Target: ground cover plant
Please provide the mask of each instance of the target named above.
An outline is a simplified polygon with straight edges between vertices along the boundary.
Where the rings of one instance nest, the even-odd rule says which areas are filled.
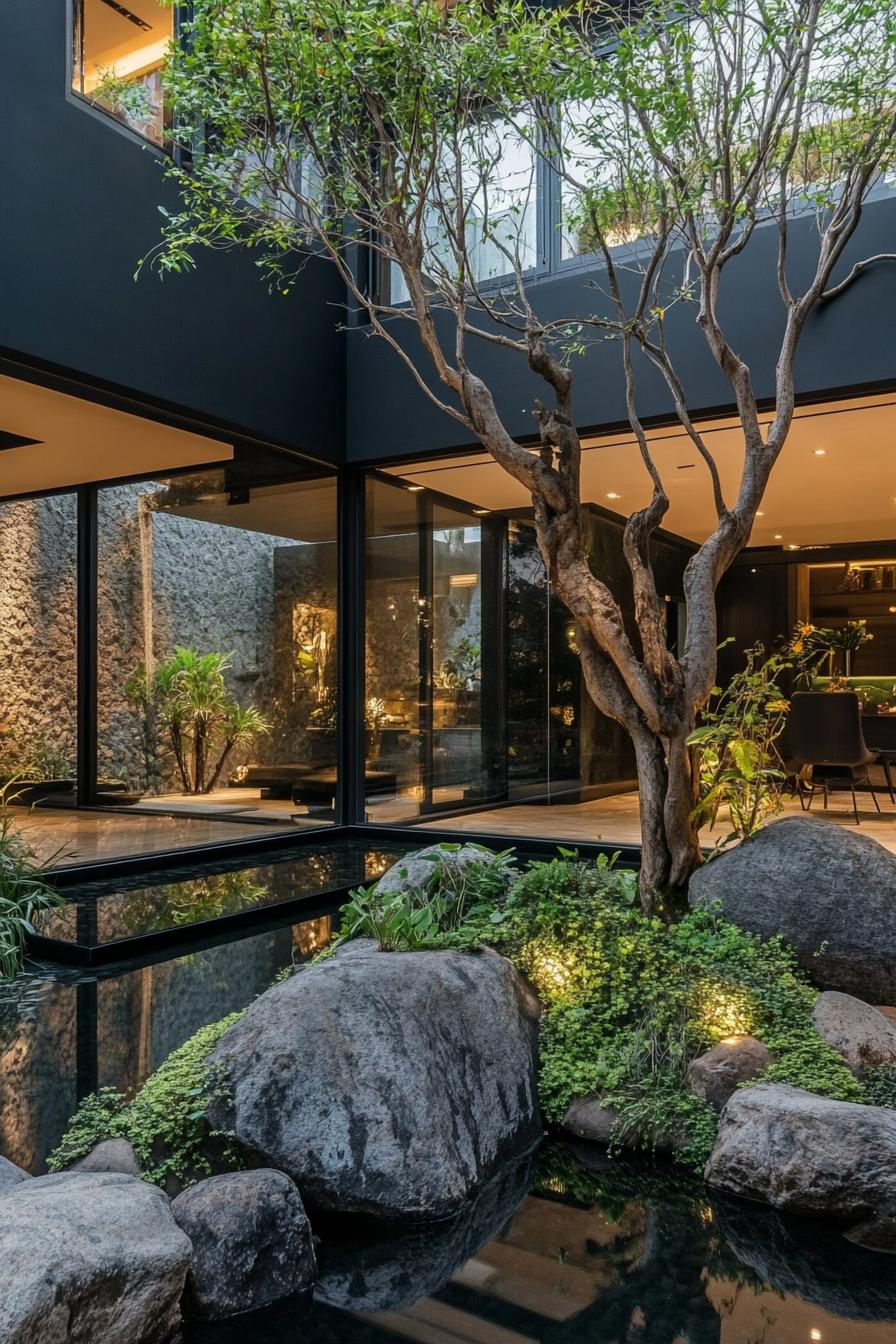
[[[124,1138],[132,1145],[144,1179],[162,1186],[177,1188],[213,1173],[209,1152],[209,1138],[223,1140],[219,1147],[223,1166],[238,1165],[235,1152],[229,1152],[225,1136],[210,1133],[204,1112],[221,1084],[205,1059],[226,1030],[242,1015],[237,1012],[202,1028],[163,1062],[131,1099],[114,1088],[104,1088],[83,1100],[58,1146],[47,1160],[50,1171],[61,1171],[88,1154],[95,1145],[109,1138]]]
[[[775,1059],[760,1080],[786,1082],[829,1097],[857,1102],[872,1100],[836,1053],[819,1035],[810,1016],[817,994],[780,939],[765,940],[743,931],[710,910],[695,910],[674,921],[645,913],[638,900],[637,875],[605,856],[589,863],[567,850],[551,861],[530,863],[511,884],[484,892],[475,873],[468,879],[470,894],[465,916],[438,923],[438,890],[427,892],[425,936],[414,920],[422,899],[420,892],[389,893],[383,899],[390,931],[383,950],[492,947],[508,956],[530,979],[546,1007],[541,1024],[540,1096],[547,1120],[560,1125],[573,1098],[598,1093],[619,1115],[615,1140],[634,1138],[649,1146],[669,1140],[679,1143],[682,1160],[701,1167],[710,1152],[718,1125],[714,1110],[689,1089],[686,1072],[693,1059],[723,1039],[749,1034],[763,1041]],[[353,897],[342,936],[375,935],[384,918],[375,888]],[[405,925],[413,931],[406,941],[399,934]]]

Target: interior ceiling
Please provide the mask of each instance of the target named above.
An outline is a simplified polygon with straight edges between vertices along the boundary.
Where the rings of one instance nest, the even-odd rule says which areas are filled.
[[[773,471],[749,545],[794,547],[896,539],[896,394],[799,407],[785,447]],[[692,442],[680,427],[672,426],[649,431],[651,449],[671,502],[663,527],[699,544],[711,533],[715,519],[709,473]],[[531,502],[525,489],[486,454],[418,462],[390,469],[390,473],[492,512],[528,507]],[[583,439],[582,499],[627,516],[649,501],[650,484],[635,441],[629,433]],[[744,450],[737,419],[707,421],[699,426],[717,463],[726,501],[733,503]]]
[[[92,64],[105,69],[114,66],[118,75],[133,74],[161,60],[171,31],[173,11],[154,0],[115,0],[111,4],[104,0],[85,0],[84,23],[85,57]],[[141,26],[131,20],[128,13],[142,21]]]
[[[164,508],[167,512],[214,524],[231,526],[296,542],[315,543],[335,542],[337,521],[336,494],[333,477],[323,477],[284,485],[252,487],[247,500],[231,503],[224,492],[207,494],[187,504]]]
[[[84,483],[232,459],[232,445],[0,374],[0,430],[32,442],[0,451],[0,497],[66,488]]]

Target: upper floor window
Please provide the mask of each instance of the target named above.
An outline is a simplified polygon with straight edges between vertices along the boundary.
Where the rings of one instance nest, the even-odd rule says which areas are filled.
[[[471,281],[475,286],[535,268],[538,257],[538,162],[530,134],[506,120],[485,118],[466,129],[462,142],[451,151],[446,147],[429,188],[429,203],[423,227],[429,274],[446,284],[456,272],[461,251]],[[391,302],[404,302],[409,298],[399,267],[392,264]],[[455,232],[458,215],[463,219],[463,241],[458,241]]]
[[[173,8],[153,0],[74,0],[72,88],[156,145],[162,146],[166,140],[167,120],[161,84],[161,69],[173,31]]]

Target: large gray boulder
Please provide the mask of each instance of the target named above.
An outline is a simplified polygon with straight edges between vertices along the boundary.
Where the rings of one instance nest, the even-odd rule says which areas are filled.
[[[397,862],[380,877],[376,885],[379,894],[390,894],[402,891],[421,891],[432,879],[434,873],[440,869],[452,869],[460,873],[474,865],[499,866],[508,886],[513,874],[511,866],[506,859],[500,859],[496,853],[478,845],[466,843],[459,846],[446,842],[427,846],[406,856]]]
[[[266,1169],[218,1175],[198,1183],[178,1196],[171,1204],[174,1219],[192,1243],[193,1253],[183,1303],[185,1314],[204,1319],[219,1319],[262,1307],[305,1290],[315,1278],[316,1264],[311,1227],[295,1184],[281,1172]]]
[[[722,1111],[717,1140],[704,1174],[709,1185],[733,1195],[763,1203],[785,1212],[824,1218],[848,1226],[853,1241],[878,1247],[894,1234],[892,1219],[896,1209],[896,1110],[835,1101],[783,1084],[760,1084],[735,1093]]]
[[[30,1174],[0,1154],[0,1194],[14,1188],[24,1181],[30,1179]]]
[[[849,993],[882,1004],[896,1004],[896,857],[864,834],[801,815],[774,822],[749,839],[698,869],[690,879],[689,898],[691,906],[720,905],[724,916],[745,929],[767,937],[778,933],[793,947],[802,966],[820,987]]]
[[[24,1181],[3,1197],[3,1215],[0,1221],[0,1339],[5,1344],[56,1344],[162,1344],[171,1338],[180,1319],[180,1302],[191,1252],[190,1242],[173,1221],[167,1197],[157,1188],[125,1174],[68,1172]]]
[[[256,1161],[289,1173],[308,1202],[328,1210],[365,1213],[382,1218],[436,1219],[458,1214],[470,1196],[504,1162],[529,1150],[542,1133],[535,1091],[539,1004],[510,962],[492,952],[379,952],[372,944],[353,944],[330,959],[306,967],[262,995],[221,1039],[208,1060],[221,1073],[224,1087],[208,1111],[213,1126],[231,1132]]]
[[[860,1077],[873,1068],[896,1064],[896,1024],[874,1007],[853,996],[828,990],[820,995],[814,1007],[812,1017],[819,1034],[840,1053],[852,1071]]]

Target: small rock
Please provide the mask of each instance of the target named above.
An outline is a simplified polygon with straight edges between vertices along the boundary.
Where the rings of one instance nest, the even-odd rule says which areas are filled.
[[[872,1068],[896,1063],[896,1025],[876,1008],[854,997],[840,992],[828,991],[820,995],[813,1010],[813,1020],[820,1035],[841,1054],[851,1070],[860,1077]]]
[[[65,1172],[21,1182],[3,1197],[3,1217],[0,1221],[0,1340],[13,1344],[167,1344],[180,1321],[180,1301],[190,1257],[190,1243],[174,1222],[166,1195],[156,1187],[121,1173]]]
[[[305,1290],[316,1277],[316,1262],[310,1224],[296,1185],[284,1174],[274,1170],[263,1169],[216,1176],[198,1183],[178,1196],[170,1205],[176,1222],[193,1244],[193,1259],[189,1270],[183,1304],[185,1314],[204,1319],[218,1319],[259,1308]]]
[[[31,1179],[30,1174],[3,1156],[0,1156],[0,1193],[4,1193],[14,1188],[23,1181]]]
[[[593,1094],[583,1098],[576,1098],[572,1101],[564,1118],[562,1128],[573,1136],[604,1145],[616,1144],[624,1148],[634,1149],[646,1147],[662,1153],[671,1153],[683,1146],[686,1141],[682,1136],[665,1132],[653,1132],[646,1134],[631,1132],[620,1134],[615,1132],[620,1118],[618,1111],[603,1104],[600,1094]]]
[[[717,1140],[704,1174],[708,1184],[738,1197],[765,1203],[786,1213],[828,1218],[858,1230],[861,1224],[873,1229],[879,1243],[881,1228],[896,1207],[896,1111],[854,1103],[835,1101],[783,1084],[761,1084],[735,1092],[722,1111]]]
[[[692,1091],[709,1102],[717,1111],[721,1111],[725,1104],[741,1083],[756,1077],[772,1064],[772,1056],[765,1046],[753,1036],[743,1036],[720,1042],[693,1061],[688,1071],[688,1081]]]
[[[130,1143],[122,1138],[113,1138],[98,1143],[86,1156],[71,1164],[68,1170],[84,1172],[113,1172],[140,1177],[141,1171],[135,1153]]]

